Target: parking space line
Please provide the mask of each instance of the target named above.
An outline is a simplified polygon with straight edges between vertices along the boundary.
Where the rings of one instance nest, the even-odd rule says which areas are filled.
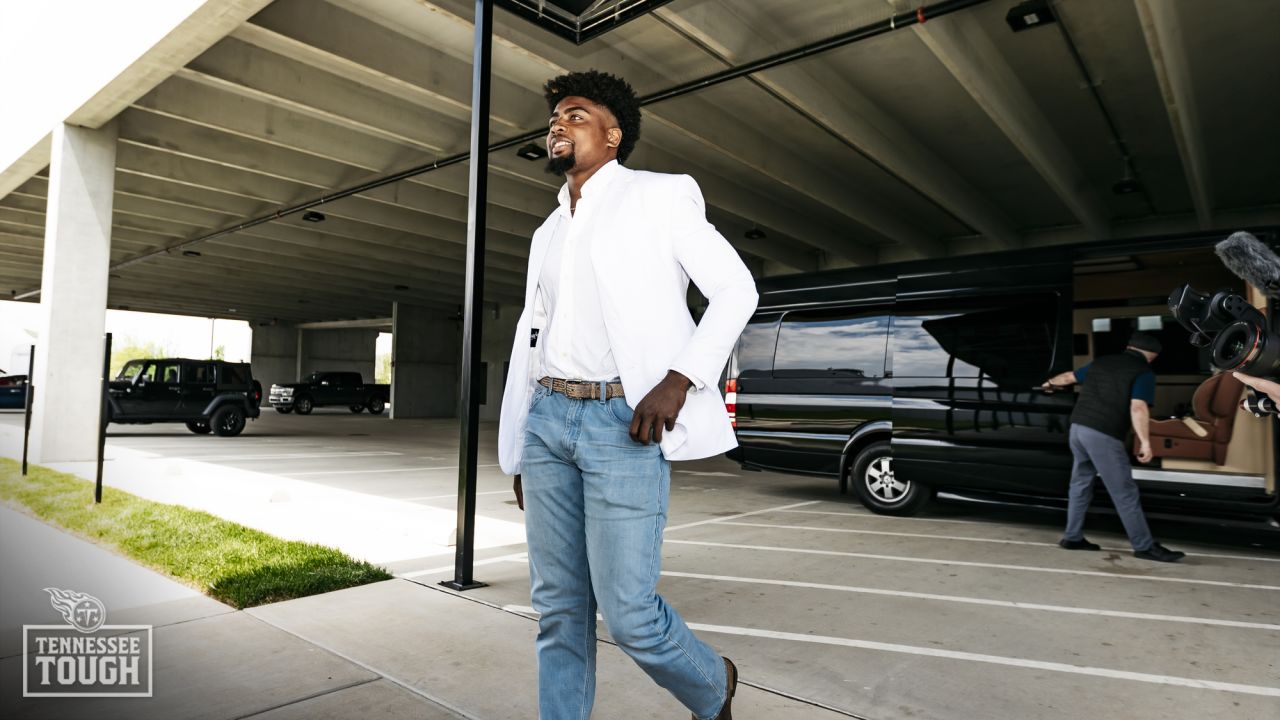
[[[408,501],[420,501],[440,499],[452,499],[457,497],[457,492],[451,494],[431,496],[409,497],[402,497],[388,498],[390,499]],[[476,492],[477,496],[485,495],[506,494],[513,494],[513,490],[502,490],[498,491]]]
[[[1272,591],[1280,591],[1280,586],[1173,577],[1133,575],[1096,571],[1007,564],[911,557],[812,549],[685,540],[665,539],[664,543],[751,550],[859,558],[914,563],[986,568],[1101,577],[1115,579],[1192,584]]]
[[[834,528],[727,521],[721,521],[722,525],[811,531],[931,539],[956,541],[1019,545],[1040,547],[1059,548],[1058,544],[1053,542],[1025,541],[965,536],[959,536],[867,530],[846,528]],[[1188,556],[1224,558],[1244,560],[1254,560],[1280,562],[1280,558],[1272,558],[1190,552]],[[1130,552],[1132,548],[1103,546],[1102,550],[1116,552]]]
[[[795,503],[732,515],[722,518],[715,518],[667,527],[666,532],[710,524],[718,523],[739,518],[772,512],[784,511],[793,508],[816,504],[821,501],[810,501],[806,502]]]
[[[1280,697],[1280,688],[1154,674],[1011,657],[837,637],[784,632],[752,628],[695,623],[689,622],[688,626],[695,631],[856,648],[861,649],[975,662],[1030,669],[1182,687],[1273,697]]]
[[[1195,617],[1121,611],[1053,605],[961,596],[807,582],[668,571],[661,571],[663,576],[765,585],[774,585],[789,588],[804,588],[893,597],[898,597],[1018,609],[1169,622],[1276,631],[1280,631],[1280,625],[1273,624]]]
[[[472,562],[474,567],[505,562],[520,562],[527,561],[527,552],[519,552]],[[446,572],[451,572],[456,568],[455,564],[423,570],[396,574],[396,577],[404,579],[412,579],[418,577]]]
[[[291,477],[298,476],[310,476],[356,474],[369,474],[415,472],[441,470],[456,470],[459,466],[453,465],[451,466],[440,466],[397,468],[362,470],[339,470],[292,472],[280,472],[275,474]],[[498,464],[480,464],[478,468],[498,467]]]
[[[266,455],[220,455],[190,456],[186,455],[176,456],[162,456],[156,460],[172,460],[177,459],[199,461],[211,460],[216,461],[278,460],[320,459],[399,456],[403,453],[389,451],[355,451],[351,452],[311,453],[282,453]]]
[[[778,512],[797,513],[849,517],[878,520],[920,522],[935,522],[980,525],[990,527],[996,526],[997,521],[964,520],[914,517],[888,516],[871,513],[800,510],[787,509]],[[1272,557],[1203,552],[1197,551],[1193,555],[1200,557],[1240,560],[1270,562],[1280,563],[1280,557]],[[1104,547],[1103,550],[1130,552],[1132,548],[1124,547]],[[942,538],[946,536],[926,536]]]

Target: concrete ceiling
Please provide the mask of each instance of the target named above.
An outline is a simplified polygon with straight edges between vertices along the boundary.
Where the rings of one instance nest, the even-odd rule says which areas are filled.
[[[1145,192],[1117,196],[1110,188],[1125,171],[1122,155],[1057,26],[1013,34],[1003,20],[1013,0],[993,1],[645,108],[641,142],[629,166],[692,174],[703,187],[712,220],[760,275],[1022,246],[1280,222],[1280,140],[1273,124],[1279,102],[1258,80],[1280,64],[1280,47],[1264,29],[1280,27],[1280,3],[1149,0],[1064,0],[1054,3],[1126,148]],[[465,151],[468,142],[472,3],[462,0],[277,0],[120,113],[112,262],[121,263],[369,179]],[[459,164],[324,205],[325,222],[306,222],[296,215],[192,246],[200,257],[165,252],[112,270],[111,307],[290,322],[387,317],[395,300],[454,310],[462,300],[467,166]],[[868,0],[744,3],[727,0],[677,0],[579,47],[499,10],[492,101],[494,142],[545,126],[547,112],[538,88],[552,74],[593,67],[621,74],[643,95],[878,21],[911,3]],[[509,150],[491,156],[486,301],[520,303],[529,236],[553,206],[558,180]],[[0,200],[0,289],[16,295],[39,287],[47,170]],[[767,237],[745,237],[758,226]]]

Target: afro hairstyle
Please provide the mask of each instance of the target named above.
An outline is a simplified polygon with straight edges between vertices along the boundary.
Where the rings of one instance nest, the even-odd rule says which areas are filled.
[[[615,117],[622,132],[622,138],[617,151],[618,164],[624,164],[639,140],[641,119],[640,104],[635,92],[629,83],[619,77],[593,70],[562,75],[548,80],[544,86],[544,95],[548,104],[548,111],[553,113],[557,104],[566,97],[573,96],[583,97],[600,106],[607,108]]]

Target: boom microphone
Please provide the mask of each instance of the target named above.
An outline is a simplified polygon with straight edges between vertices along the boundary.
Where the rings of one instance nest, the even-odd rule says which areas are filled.
[[[1250,233],[1241,231],[1234,233],[1216,245],[1215,250],[1222,262],[1231,272],[1271,297],[1280,297],[1280,258],[1267,246]]]

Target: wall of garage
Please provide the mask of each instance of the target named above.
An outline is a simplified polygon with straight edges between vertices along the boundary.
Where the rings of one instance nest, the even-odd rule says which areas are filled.
[[[373,382],[375,371],[376,341],[379,331],[375,328],[347,328],[343,329],[304,330],[301,336],[301,376],[317,371],[348,371],[359,372],[366,382]]]
[[[262,384],[264,392],[268,391],[272,384],[296,382],[298,367],[298,329],[293,324],[279,324],[275,325],[259,325],[252,328],[251,355],[250,360],[254,377]]]
[[[393,312],[392,366],[392,418],[451,418],[457,416],[460,376],[458,367],[461,349],[460,322],[452,313],[396,302]]]
[[[480,408],[480,419],[495,421],[499,419],[506,376],[505,371],[511,352],[514,333],[522,308],[514,305],[497,305],[497,318],[491,310],[484,319],[481,361],[486,364],[486,387],[485,402]]]

